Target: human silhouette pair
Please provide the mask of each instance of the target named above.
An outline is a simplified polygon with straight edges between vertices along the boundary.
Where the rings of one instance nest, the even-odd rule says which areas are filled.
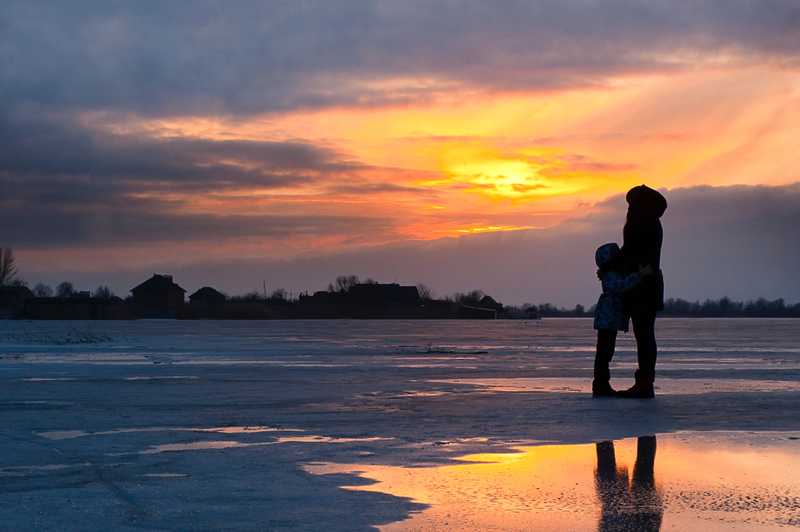
[[[592,391],[594,397],[617,396],[632,398],[653,398],[657,347],[655,333],[656,313],[664,308],[664,283],[661,268],[661,251],[663,239],[663,232],[660,220],[667,207],[667,201],[661,193],[643,184],[631,189],[626,196],[628,207],[623,233],[623,244],[621,248],[613,243],[600,246],[595,255],[599,276],[604,290],[596,306],[594,327],[598,332]],[[629,318],[632,323],[637,346],[638,369],[635,374],[635,385],[627,390],[617,392],[611,387],[609,365],[614,355],[617,331],[627,331]]]

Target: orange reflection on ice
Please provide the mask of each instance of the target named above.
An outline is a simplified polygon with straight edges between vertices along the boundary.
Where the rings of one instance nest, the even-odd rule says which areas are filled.
[[[734,435],[727,437],[674,435],[658,438],[654,436],[585,445],[551,445],[517,448],[515,453],[468,455],[457,464],[432,467],[318,464],[306,466],[314,474],[354,471],[376,483],[346,488],[388,493],[430,505],[427,510],[381,528],[387,530],[695,530],[785,530],[784,526],[800,523],[800,482],[794,473],[800,469],[800,446],[785,436],[756,444]]]

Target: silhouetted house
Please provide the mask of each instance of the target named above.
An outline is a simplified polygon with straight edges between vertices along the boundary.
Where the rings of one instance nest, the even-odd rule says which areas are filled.
[[[192,318],[223,318],[226,305],[226,296],[220,292],[210,287],[206,286],[196,291],[189,296],[190,304],[185,317]]]
[[[211,307],[223,305],[226,300],[226,296],[213,288],[207,286],[202,288],[201,288],[189,296],[190,303],[194,305],[203,305]]]
[[[413,286],[402,286],[396,283],[388,284],[367,283],[354,285],[344,292],[331,292],[319,291],[310,296],[302,294],[299,299],[296,314],[303,317],[316,318],[417,318],[424,317],[424,309],[417,288]]]
[[[14,318],[20,315],[24,308],[26,301],[33,297],[33,293],[25,286],[0,286],[0,319],[5,319]]]
[[[496,311],[497,313],[501,313],[503,310],[503,305],[497,302],[495,299],[488,295],[484,295],[479,301],[477,306],[483,308],[491,309]]]
[[[173,281],[173,276],[154,274],[150,279],[131,289],[132,296],[132,303],[135,315],[142,318],[177,318],[183,309],[185,290]]]

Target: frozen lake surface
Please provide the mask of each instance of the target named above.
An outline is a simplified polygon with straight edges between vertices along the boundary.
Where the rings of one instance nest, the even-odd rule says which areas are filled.
[[[593,400],[589,397],[594,340],[590,319],[550,319],[539,321],[274,321],[0,322],[0,521],[4,529],[87,530],[297,530],[533,530],[783,530],[800,526],[800,415],[800,320],[659,319],[658,397],[653,401]],[[635,362],[631,337],[623,334],[612,369],[613,385],[622,388],[631,383]]]

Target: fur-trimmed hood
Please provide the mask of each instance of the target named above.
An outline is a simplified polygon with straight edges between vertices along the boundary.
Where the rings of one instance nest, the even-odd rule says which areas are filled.
[[[651,215],[661,219],[667,208],[667,202],[665,197],[658,191],[643,184],[638,186],[631,188],[626,195],[626,200],[631,210],[643,215]]]

